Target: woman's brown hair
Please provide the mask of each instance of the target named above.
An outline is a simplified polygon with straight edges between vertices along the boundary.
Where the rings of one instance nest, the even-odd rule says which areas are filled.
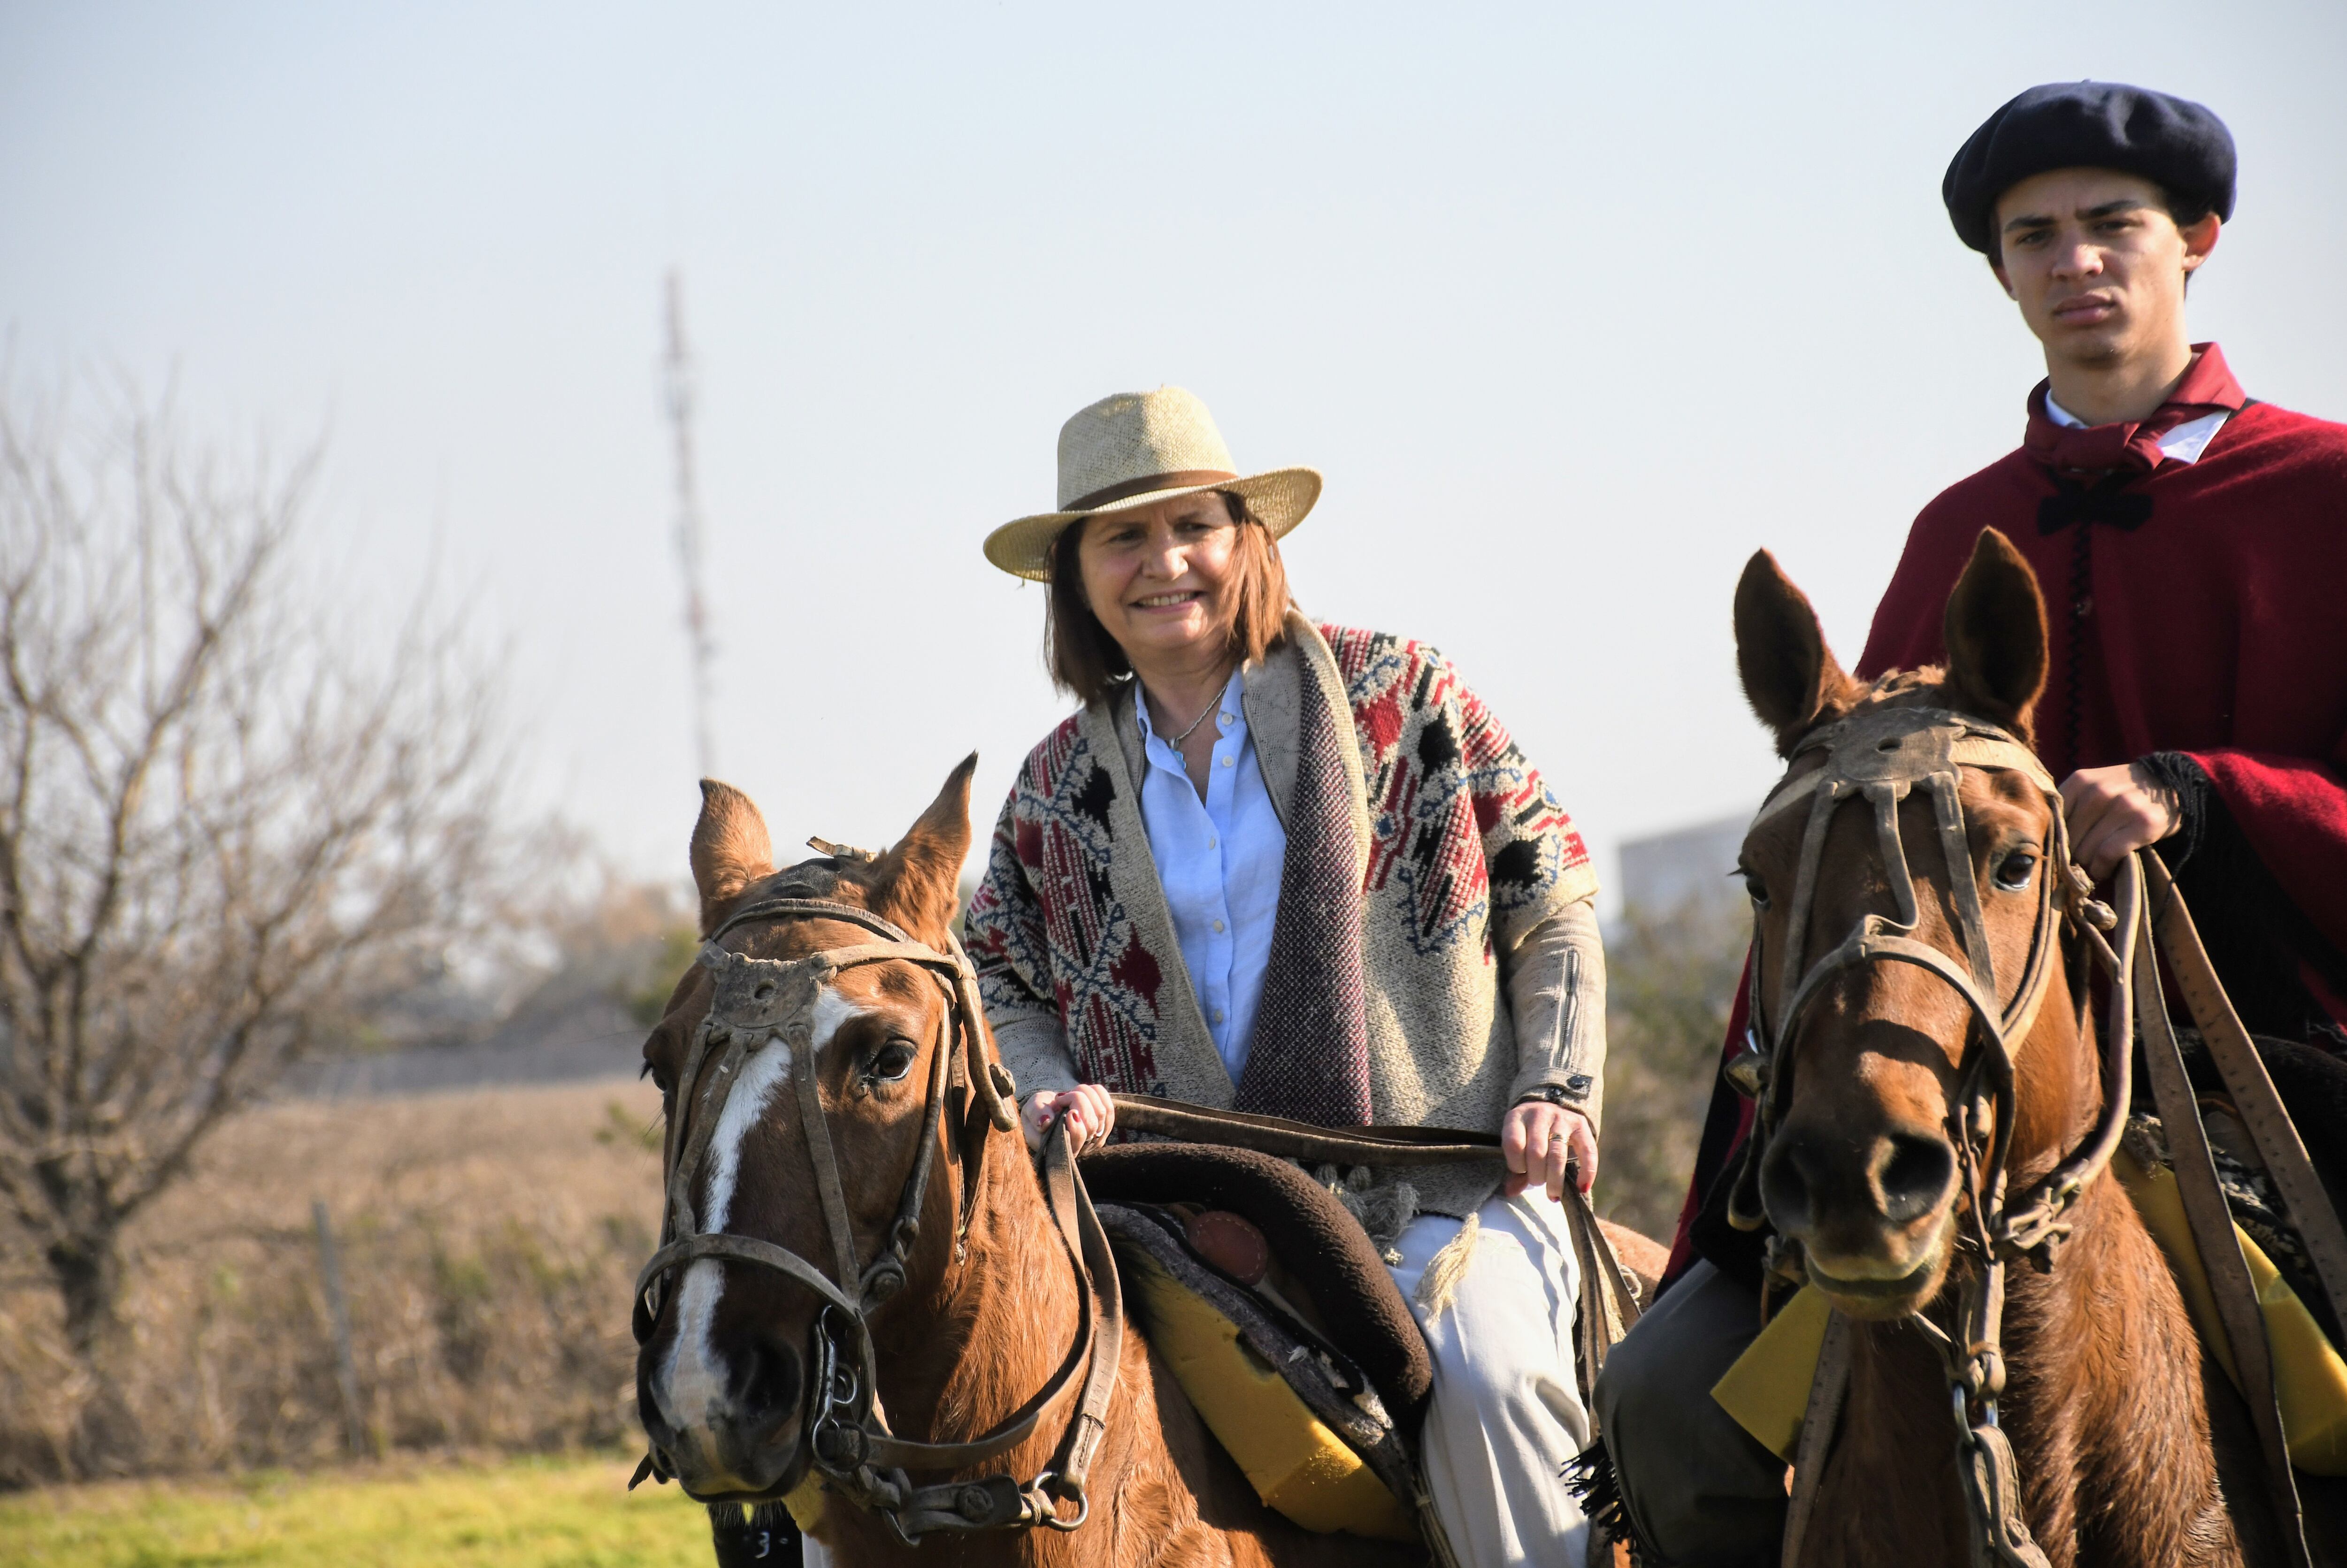
[[[1106,699],[1133,675],[1124,652],[1091,610],[1083,589],[1079,557],[1081,536],[1090,520],[1084,518],[1065,527],[1052,543],[1045,637],[1047,660],[1054,682],[1087,704]],[[1241,496],[1219,491],[1237,528],[1231,560],[1236,600],[1230,633],[1230,651],[1240,664],[1259,659],[1280,640],[1291,599],[1277,543]]]

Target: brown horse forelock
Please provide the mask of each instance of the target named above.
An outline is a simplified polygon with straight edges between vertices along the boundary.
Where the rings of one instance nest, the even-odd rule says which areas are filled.
[[[2023,1266],[2008,1270],[2004,1424],[2014,1439],[2032,1532],[2055,1568],[2146,1563],[2218,1564],[2243,1560],[2217,1478],[2205,1358],[2169,1271],[2124,1192],[2106,1172],[2072,1210],[2073,1234],[2051,1276]],[[1809,1564],[1899,1561],[1908,1568],[1971,1568],[1942,1362],[1922,1335],[1894,1320],[1948,1290],[1952,1222],[1965,1201],[1952,1179],[1942,1199],[1901,1222],[1878,1213],[1850,1215],[1829,1232],[1829,1265],[1847,1269],[1853,1255],[1893,1266],[1938,1249],[1914,1289],[1893,1298],[1836,1298],[1836,1306],[1866,1323],[1854,1341],[1848,1405],[1801,1555]],[[1943,1140],[1971,1014],[1945,984],[1910,965],[1874,964],[1852,970],[1805,1019],[1792,1055],[1793,1085],[1779,1143],[1799,1133],[1862,1166],[1879,1137]],[[2099,1071],[2065,965],[2055,964],[2034,1026],[2017,1048],[2012,1190],[2048,1170],[2088,1127],[2100,1105]],[[1805,950],[1813,957],[1838,943],[1861,913],[1891,907],[1871,824],[1855,805],[1838,814],[1825,847]],[[1976,884],[1992,890],[1991,861],[2016,842],[2045,843],[2049,805],[2016,774],[1966,768],[1961,792]],[[1913,795],[1901,805],[1901,835],[1916,886],[1922,939],[1961,953],[1949,877],[1927,802]],[[2034,900],[2031,891],[1982,899],[1997,976],[2005,999],[2027,956]],[[1828,708],[1821,723],[1869,706],[1954,706],[1935,669],[1893,675]],[[1789,891],[1799,850],[1800,813],[1781,813],[1747,840],[1745,863],[1770,886]],[[1764,948],[1783,952],[1785,913],[1780,904],[1763,917]],[[2234,1409],[2222,1409],[2229,1451],[2253,1441]],[[1778,1001],[1773,967],[1761,977],[1764,1006]]]

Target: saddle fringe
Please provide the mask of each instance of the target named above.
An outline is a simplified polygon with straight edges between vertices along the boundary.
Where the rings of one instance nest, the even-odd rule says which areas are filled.
[[[1562,1469],[1561,1475],[1565,1490],[1578,1503],[1598,1536],[1607,1543],[1623,1545],[1634,1568],[1658,1568],[1663,1560],[1641,1541],[1624,1502],[1617,1474],[1602,1436]]]

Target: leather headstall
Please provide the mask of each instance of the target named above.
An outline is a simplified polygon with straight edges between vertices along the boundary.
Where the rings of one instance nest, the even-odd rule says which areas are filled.
[[[1803,738],[1752,826],[1806,804],[1808,810],[1778,971],[1778,1015],[1771,1019],[1763,1004],[1760,913],[1749,954],[1747,1044],[1725,1071],[1758,1111],[1728,1203],[1730,1224],[1752,1231],[1767,1224],[1758,1187],[1763,1157],[1788,1107],[1799,1030],[1810,1008],[1844,973],[1873,962],[1901,962],[1923,969],[1959,994],[1971,1016],[1947,1125],[1969,1204],[1955,1243],[1975,1264],[1958,1282],[1958,1323],[1952,1335],[1919,1311],[1911,1317],[1940,1347],[1947,1367],[1979,1562],[2036,1568],[2045,1562],[2021,1517],[2013,1451],[1996,1419],[2005,1377],[2000,1345],[2005,1264],[2018,1258],[2047,1272],[2071,1231],[2068,1211],[2116,1151],[2128,1114],[2135,989],[2131,980],[2144,902],[2139,869],[2130,856],[2117,876],[2117,911],[2091,898],[2092,882],[2073,862],[2058,788],[2033,752],[2008,731],[1943,708],[1888,707],[1863,710]],[[2008,1197],[2016,1053],[2034,1025],[2066,929],[2076,931],[2114,979],[2102,1067],[2104,1103],[2093,1128],[2048,1173]],[[2041,851],[2030,951],[2008,994],[1995,969],[1961,802],[1963,768],[2015,773],[2032,784],[2049,806],[2050,826]],[[1850,802],[1866,804],[1895,912],[1863,914],[1839,946],[1809,963],[1803,948],[1833,815]],[[1957,922],[1958,954],[1917,938],[1920,908],[1898,822],[1901,804],[1917,790],[1930,797]],[[1771,1277],[1799,1277],[1799,1261],[1783,1237],[1770,1238]]]
[[[932,1530],[1075,1529],[1089,1516],[1085,1478],[1103,1430],[1122,1347],[1122,1296],[1106,1237],[1077,1176],[1062,1127],[1045,1147],[1044,1193],[1077,1282],[1081,1313],[1077,1339],[1050,1381],[992,1431],[966,1442],[933,1443],[899,1439],[889,1430],[878,1395],[871,1317],[903,1288],[935,1160],[940,1125],[951,1106],[963,1182],[953,1245],[959,1261],[981,1190],[985,1149],[992,1135],[1017,1127],[1015,1091],[1009,1073],[989,1057],[973,968],[955,938],[941,953],[869,910],[815,897],[774,897],[739,910],[709,936],[696,959],[710,973],[713,995],[677,1079],[665,1152],[662,1242],[636,1281],[633,1327],[640,1345],[651,1337],[674,1272],[702,1259],[754,1265],[779,1273],[823,1302],[812,1332],[807,1416],[801,1431],[813,1468],[852,1502],[882,1515],[909,1545]],[[932,976],[948,1003],[931,1065],[917,1147],[893,1217],[869,1264],[862,1266],[830,1123],[822,1103],[814,1020],[819,997],[848,968],[881,962],[910,963]],[[831,1256],[818,1263],[760,1237],[701,1228],[692,1197],[718,1122],[752,1055],[784,1049]],[[1051,1467],[1025,1483],[1007,1475],[916,1487],[907,1470],[958,1471],[994,1458],[1026,1441],[1075,1387],[1081,1368],[1083,1395]],[[875,939],[784,961],[751,958],[721,946],[723,937],[743,927],[803,919],[835,920],[861,927]],[[658,1454],[647,1454],[636,1476],[671,1479]]]

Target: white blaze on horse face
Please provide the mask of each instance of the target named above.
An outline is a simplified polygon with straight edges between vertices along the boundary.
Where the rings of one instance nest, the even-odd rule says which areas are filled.
[[[677,1297],[678,1328],[654,1393],[671,1431],[707,1446],[710,1424],[723,1419],[733,1388],[729,1369],[712,1339],[713,1317],[725,1282],[722,1264],[706,1258],[689,1265]],[[763,1121],[772,1100],[787,1083],[793,1061],[791,1050],[779,1040],[770,1040],[749,1056],[727,1100],[707,1150],[709,1176],[697,1228],[707,1234],[726,1229],[738,1183],[743,1146],[750,1132]],[[845,1024],[862,1011],[828,987],[817,993],[810,1041],[818,1056]]]

